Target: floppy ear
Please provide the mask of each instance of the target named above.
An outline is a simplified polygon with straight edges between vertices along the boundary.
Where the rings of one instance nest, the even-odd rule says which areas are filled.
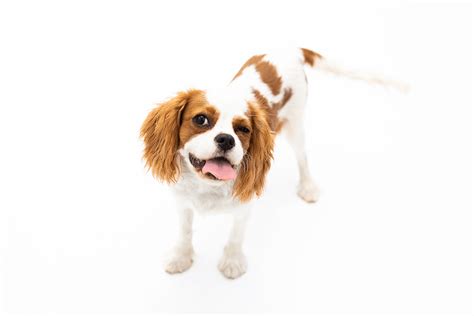
[[[252,132],[249,147],[243,159],[243,162],[233,188],[233,193],[240,201],[245,202],[250,200],[255,193],[258,197],[262,192],[264,187],[266,175],[270,167],[273,156],[274,136],[266,119],[263,111],[259,108],[250,104],[248,113],[251,119],[252,125]]]
[[[177,152],[179,147],[179,130],[181,122],[181,114],[188,102],[189,96],[189,92],[179,92],[177,96],[166,102],[161,104],[150,112],[142,125],[140,133],[145,145],[143,157],[147,165],[154,176],[165,182],[176,182],[180,172],[180,170]]]

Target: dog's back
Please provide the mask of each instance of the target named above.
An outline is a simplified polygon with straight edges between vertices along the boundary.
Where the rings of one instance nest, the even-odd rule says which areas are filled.
[[[307,81],[304,69],[304,65],[313,66],[322,58],[321,55],[305,48],[288,51],[279,51],[267,54],[257,55],[253,56],[247,60],[234,77],[228,87],[239,90],[240,94],[245,95],[249,101],[253,101],[259,104],[265,111],[267,115],[268,122],[274,132],[279,132],[288,121],[297,116],[302,115],[302,111],[306,102],[307,90]]]

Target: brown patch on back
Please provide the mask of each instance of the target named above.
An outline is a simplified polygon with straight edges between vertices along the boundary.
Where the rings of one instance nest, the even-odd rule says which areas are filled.
[[[232,81],[234,80],[241,75],[246,68],[252,65],[254,65],[260,62],[265,56],[266,55],[255,55],[248,59],[240,69],[237,74],[236,74],[232,80]]]
[[[278,112],[281,108],[285,107],[284,106],[292,96],[292,90],[291,88],[287,88],[286,90],[285,88],[284,94],[282,98],[279,102],[275,103],[273,103],[273,108]]]
[[[271,91],[273,95],[277,95],[280,93],[282,85],[282,80],[277,71],[275,66],[269,62],[263,61],[264,55],[255,55],[248,60],[241,68],[237,74],[236,74],[232,80],[234,80],[241,75],[246,68],[254,65],[256,70],[260,75],[261,80],[268,86]]]
[[[314,66],[315,62],[317,59],[321,59],[322,57],[321,55],[311,50],[305,48],[301,48],[303,54],[304,60],[304,62],[312,67]]]
[[[269,87],[272,92],[273,95],[278,95],[280,92],[282,84],[282,80],[280,76],[278,76],[278,73],[275,66],[270,63],[266,61],[261,61],[255,66],[258,73],[259,71],[260,75],[260,76],[263,82]]]
[[[264,111],[265,112],[267,121],[272,131],[278,133],[282,128],[284,124],[284,120],[280,120],[278,117],[278,112],[282,109],[292,96],[292,88],[286,88],[282,98],[279,102],[275,103],[269,103],[267,99],[257,90],[253,90],[254,96],[257,102]]]

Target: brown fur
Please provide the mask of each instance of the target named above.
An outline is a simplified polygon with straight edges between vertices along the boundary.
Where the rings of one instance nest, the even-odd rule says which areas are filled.
[[[288,102],[291,97],[293,93],[291,88],[287,88],[284,90],[284,94],[282,98],[279,102],[275,103],[272,104],[272,108],[277,112],[282,109],[287,102]]]
[[[287,120],[285,119],[281,120],[279,120],[275,130],[275,134],[276,133],[278,134],[282,129],[287,122]]]
[[[322,57],[321,55],[311,50],[305,48],[301,48],[303,54],[304,60],[304,62],[312,67],[314,66],[315,62],[317,59],[321,59]]]
[[[181,120],[181,124],[179,132],[179,148],[183,147],[189,139],[196,135],[204,132],[208,130],[213,128],[219,117],[219,112],[216,108],[209,104],[203,92],[194,95],[189,101],[182,114]],[[210,123],[208,127],[201,127],[197,126],[192,122],[192,118],[199,114],[204,114],[208,118]]]
[[[262,81],[268,86],[271,91],[273,95],[277,95],[280,93],[282,85],[282,78],[279,76],[275,66],[267,61],[263,61],[264,55],[257,55],[250,58],[240,69],[238,73],[234,76],[233,80],[240,76],[247,67],[254,65],[256,70],[260,75]]]
[[[142,125],[140,134],[144,141],[145,147],[143,156],[149,168],[154,176],[165,182],[176,182],[179,175],[180,169],[178,160],[177,151],[181,143],[185,143],[180,140],[180,128],[183,117],[183,112],[188,104],[202,103],[204,96],[202,91],[198,90],[188,90],[190,91],[177,93],[177,96],[166,102],[161,104],[150,112]],[[188,133],[184,133],[183,137],[189,137]]]
[[[278,115],[278,111],[288,102],[292,95],[292,89],[287,87],[284,91],[284,94],[282,98],[279,102],[270,104],[266,98],[257,90],[254,90],[253,93],[256,100],[260,106],[265,112],[268,123],[272,131],[278,133],[281,129],[283,127],[284,121],[279,120]]]
[[[234,130],[239,138],[241,142],[244,152],[246,152],[247,151],[250,144],[252,128],[251,125],[251,121],[247,118],[239,117],[235,117],[232,123]],[[238,125],[239,126],[243,126],[249,129],[250,133],[244,133],[237,130]]]
[[[273,95],[278,95],[280,92],[282,85],[282,80],[280,76],[278,76],[278,73],[275,66],[270,63],[265,61],[262,61],[256,65],[256,69],[259,73],[262,80],[270,89],[271,90]]]
[[[233,192],[234,196],[243,202],[249,201],[255,194],[258,196],[262,193],[266,175],[270,167],[273,156],[273,147],[274,137],[268,124],[265,116],[265,112],[258,106],[249,103],[249,109],[246,114],[250,118],[252,131],[251,132],[249,146],[243,160],[243,162],[234,185]]]
[[[240,69],[237,74],[236,74],[232,80],[234,80],[241,75],[246,68],[252,65],[254,65],[260,62],[265,56],[266,55],[255,55],[248,59]]]

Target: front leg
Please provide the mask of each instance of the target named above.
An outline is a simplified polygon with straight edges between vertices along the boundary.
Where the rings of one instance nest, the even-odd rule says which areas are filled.
[[[230,279],[234,279],[239,277],[245,273],[247,269],[247,262],[245,256],[242,251],[242,245],[246,226],[250,210],[248,206],[237,209],[233,215],[233,225],[229,239],[224,249],[223,255],[219,263],[218,268],[223,274],[226,277]]]
[[[171,274],[184,272],[191,267],[193,260],[193,255],[194,253],[192,243],[192,234],[193,212],[191,208],[179,205],[178,207],[179,225],[180,225],[179,232],[178,240],[173,250],[173,252],[170,258],[166,263],[165,268],[166,272]]]

